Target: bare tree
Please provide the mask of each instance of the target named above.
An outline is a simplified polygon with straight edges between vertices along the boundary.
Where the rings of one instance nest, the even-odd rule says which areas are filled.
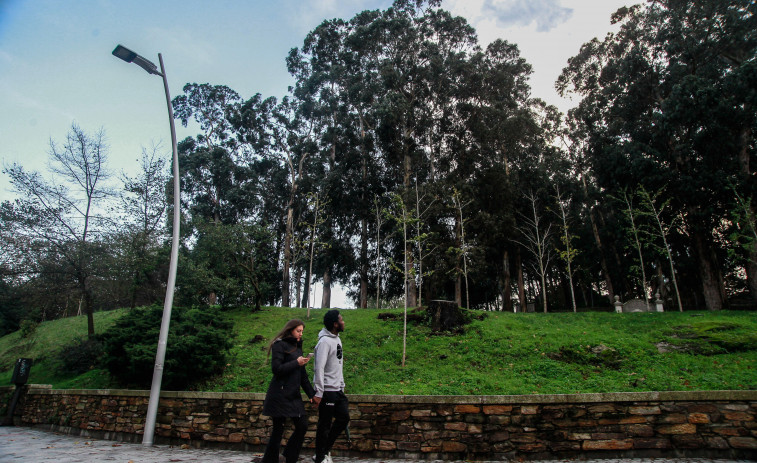
[[[87,135],[77,124],[73,124],[62,146],[50,141],[48,170],[54,175],[47,181],[37,172],[29,172],[17,163],[3,169],[8,174],[14,191],[20,195],[19,206],[28,212],[27,217],[32,219],[33,226],[25,227],[24,232],[46,244],[54,252],[58,254],[76,283],[88,322],[88,335],[94,335],[94,325],[90,279],[93,267],[92,256],[92,234],[100,230],[105,219],[95,214],[99,201],[106,199],[112,192],[104,185],[110,174],[106,167],[108,146],[102,129],[92,135]]]
[[[560,252],[560,256],[565,263],[569,281],[572,306],[574,312],[577,312],[577,308],[575,295],[573,278],[575,270],[572,268],[572,264],[578,252],[573,246],[572,241],[576,237],[570,234],[568,213],[567,209],[568,205],[568,201],[563,195],[557,185],[555,199],[559,209],[558,215],[562,223],[563,234],[561,240],[566,249]]]
[[[376,286],[376,308],[381,309],[380,299],[381,285],[381,273],[382,263],[381,246],[382,242],[381,237],[381,228],[384,223],[384,217],[381,206],[380,207],[378,196],[375,196],[374,201],[374,211],[376,215],[376,231],[377,235],[376,250],[376,273],[377,277]]]
[[[457,189],[453,189],[452,199],[456,215],[456,223],[459,218],[460,242],[460,246],[459,253],[462,258],[463,264],[462,274],[463,274],[465,280],[466,298],[466,308],[470,309],[469,288],[467,262],[468,260],[469,248],[465,238],[465,221],[463,211],[464,207],[471,203],[469,201],[465,203],[462,202],[461,194]]]
[[[545,221],[544,217],[539,209],[538,199],[532,191],[525,195],[530,205],[530,215],[519,214],[524,224],[515,228],[520,232],[521,240],[513,240],[522,246],[532,254],[535,260],[535,270],[540,277],[542,294],[543,310],[546,314],[548,310],[548,303],[546,281],[547,274],[550,262],[554,256],[553,247],[551,242],[553,237],[552,224]]]
[[[415,242],[418,258],[418,271],[416,276],[417,280],[418,296],[418,305],[422,307],[423,301],[422,296],[423,282],[423,278],[432,274],[433,271],[423,273],[423,259],[427,254],[425,244],[429,237],[429,234],[422,231],[423,219],[428,213],[435,200],[428,202],[422,210],[422,206],[425,196],[420,194],[416,177],[415,184],[416,202],[414,222],[415,235],[412,240]]]
[[[392,202],[390,206],[385,212],[388,219],[394,221],[401,227],[404,247],[402,268],[394,262],[390,262],[392,267],[403,274],[404,308],[402,365],[404,368],[406,357],[407,319],[407,313],[409,294],[413,289],[408,284],[414,271],[409,264],[412,252],[409,245],[408,232],[408,228],[413,226],[415,219],[411,214],[403,200],[403,196],[397,193],[393,193],[391,198]]]
[[[648,311],[650,310],[649,303],[649,292],[647,288],[647,282],[643,255],[642,232],[638,219],[642,213],[634,205],[634,195],[629,195],[627,191],[623,189],[622,194],[622,200],[624,207],[624,212],[630,225],[630,233],[634,247],[638,254],[643,296]]]
[[[660,196],[663,190],[662,189],[651,195],[644,187],[640,187],[639,193],[642,199],[642,204],[646,209],[645,214],[650,217],[656,226],[656,235],[663,243],[661,250],[667,257],[670,265],[671,279],[673,283],[678,303],[679,311],[683,311],[671,250],[667,239],[671,231],[676,225],[680,219],[679,215],[675,216],[669,223],[664,220],[665,209],[670,205],[670,199],[660,202]]]

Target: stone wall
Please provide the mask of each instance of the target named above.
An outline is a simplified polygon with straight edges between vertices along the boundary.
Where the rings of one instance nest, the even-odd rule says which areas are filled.
[[[700,391],[516,396],[396,396],[350,395],[350,444],[344,438],[337,441],[333,454],[359,454],[383,457],[433,459],[532,459],[550,457],[599,458],[609,456],[639,457],[668,456],[700,456],[742,458],[757,458],[757,391]],[[209,445],[261,451],[270,430],[270,419],[260,415],[264,394],[226,393],[163,392],[161,398],[156,427],[155,443],[185,443],[195,446]],[[117,440],[140,441],[150,391],[118,390],[60,390],[31,386],[16,411],[16,425],[42,426],[59,431]],[[316,413],[311,411],[311,426],[305,441],[306,452],[313,448]]]

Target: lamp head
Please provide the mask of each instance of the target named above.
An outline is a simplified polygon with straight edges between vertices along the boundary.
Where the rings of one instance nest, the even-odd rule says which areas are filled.
[[[157,69],[155,64],[134,52],[119,44],[112,52],[113,55],[129,63],[135,63],[151,74],[162,75]]]

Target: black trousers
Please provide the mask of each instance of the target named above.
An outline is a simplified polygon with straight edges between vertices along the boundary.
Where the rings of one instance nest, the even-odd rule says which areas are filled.
[[[306,415],[298,417],[290,417],[294,425],[294,430],[288,441],[283,453],[287,463],[296,463],[299,457],[300,452],[308,426],[308,419]],[[263,463],[278,463],[280,446],[284,431],[284,427],[287,417],[273,417],[273,427],[263,458]]]
[[[350,419],[349,414],[349,403],[345,394],[340,391],[325,391],[319,406],[319,416],[316,435],[316,461],[320,462],[331,449],[338,436],[346,429]]]

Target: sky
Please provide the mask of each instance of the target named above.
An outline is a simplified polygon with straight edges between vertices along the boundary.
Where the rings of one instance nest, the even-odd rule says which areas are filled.
[[[0,0],[0,161],[3,167],[18,163],[28,170],[45,171],[51,141],[61,145],[74,122],[88,134],[103,129],[109,146],[109,163],[116,179],[121,172],[135,176],[142,149],[157,145],[166,158],[170,157],[170,133],[164,89],[160,78],[110,55],[119,43],[159,65],[158,52],[162,55],[172,98],[181,94],[186,83],[227,85],[245,99],[255,95],[283,97],[293,80],[286,70],[285,59],[290,49],[301,46],[306,34],[328,18],[350,19],[359,11],[388,8],[393,0],[201,0]],[[482,47],[499,38],[518,45],[522,56],[533,66],[531,93],[565,112],[578,103],[558,97],[553,84],[570,57],[577,54],[582,44],[617,29],[609,23],[611,14],[622,6],[640,2],[621,0],[442,0],[442,8],[466,19],[476,30]],[[0,173],[0,201],[14,198],[7,176]],[[198,134],[198,126],[183,127],[177,120],[177,140]],[[347,306],[341,287],[333,295],[334,306]]]

